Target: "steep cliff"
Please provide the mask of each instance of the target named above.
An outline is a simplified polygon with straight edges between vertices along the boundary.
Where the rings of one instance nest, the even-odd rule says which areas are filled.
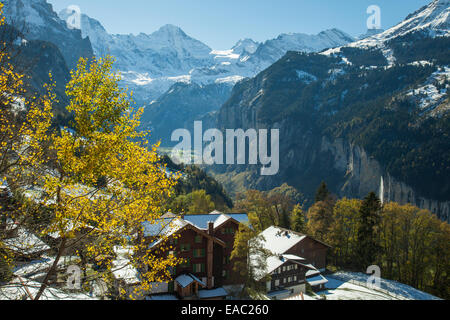
[[[447,1],[433,1],[432,3],[409,16],[399,25],[380,34],[345,46],[324,51],[319,54],[290,52],[277,62],[253,78],[240,82],[234,87],[230,98],[217,113],[216,124],[221,129],[280,128],[280,172],[273,176],[260,176],[258,166],[215,166],[212,170],[218,179],[231,191],[238,192],[247,188],[270,189],[286,182],[302,191],[310,201],[318,185],[323,179],[337,195],[362,198],[370,191],[377,192],[382,200],[403,203],[412,203],[435,213],[443,220],[449,221],[450,189],[450,41],[448,26],[448,10]]]

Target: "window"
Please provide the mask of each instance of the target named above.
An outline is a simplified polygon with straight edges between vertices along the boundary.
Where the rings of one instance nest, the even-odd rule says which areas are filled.
[[[230,228],[223,228],[221,231],[222,234],[233,234],[235,233],[234,229],[229,227]]]
[[[195,243],[202,243],[202,236],[198,235],[196,235],[195,238]]]
[[[295,268],[296,271],[298,269],[298,265],[296,263],[294,268]]]
[[[201,249],[194,249],[194,257],[197,258],[205,257],[205,249],[203,248],[199,248]]]
[[[188,243],[186,244],[181,244],[180,247],[181,252],[185,252],[190,250],[190,244]]]
[[[278,280],[275,280],[275,287],[278,287],[280,284],[280,280],[276,279]]]
[[[289,283],[292,282],[292,277],[288,277],[288,281]]]
[[[193,264],[193,272],[205,272],[205,264],[201,264],[203,263],[199,264]]]
[[[223,278],[226,279],[228,278],[229,274],[230,273],[226,270],[223,270],[222,273]]]
[[[293,281],[296,282],[297,282],[297,277],[295,274],[293,277]]]

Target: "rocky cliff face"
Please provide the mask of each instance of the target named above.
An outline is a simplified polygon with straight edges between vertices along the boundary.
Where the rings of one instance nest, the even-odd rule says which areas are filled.
[[[331,189],[340,197],[363,198],[371,191],[375,191],[384,203],[392,201],[402,204],[410,203],[419,207],[430,211],[438,216],[442,220],[450,222],[450,201],[439,201],[421,196],[410,186],[392,176],[375,158],[370,156],[363,148],[342,138],[332,140],[328,137],[322,136],[309,128],[300,126],[295,122],[287,120],[270,124],[259,121],[254,115],[254,111],[241,112],[240,108],[230,108],[220,110],[217,116],[216,125],[220,123],[222,128],[241,128],[245,129],[254,128],[280,129],[280,171],[277,175],[264,177],[259,175],[259,169],[255,166],[248,166],[237,168],[237,166],[216,166],[212,170],[219,180],[230,189],[238,187],[268,190],[275,188],[286,182],[302,191],[310,202],[317,187],[321,181],[326,181]],[[241,186],[236,186],[236,181],[231,182],[233,175],[245,176]],[[232,171],[232,175],[226,175]]]
[[[24,35],[27,40],[37,40],[46,41],[55,44],[63,55],[69,69],[75,68],[80,57],[91,58],[94,54],[89,38],[83,38],[80,30],[68,28],[66,21],[61,20],[53,10],[52,6],[45,0],[4,0],[4,12],[7,23],[16,27],[19,31],[23,31]]]
[[[370,191],[376,191],[382,202],[388,202],[393,201],[402,204],[410,203],[434,213],[441,219],[450,223],[450,201],[439,201],[423,197],[417,194],[411,187],[395,178],[381,166],[379,162],[369,155],[363,148],[342,139],[338,139],[331,141],[323,136],[320,146],[319,154],[327,153],[332,156],[334,167],[340,176],[340,182],[337,189],[340,196],[364,198]]]
[[[324,51],[319,54],[290,52],[277,62],[253,78],[239,82],[234,88],[230,98],[217,113],[216,126],[222,129],[280,129],[279,149],[280,153],[279,174],[272,176],[260,176],[259,166],[215,166],[212,171],[229,190],[237,192],[247,189],[269,190],[286,182],[301,191],[311,204],[316,189],[321,181],[326,181],[332,191],[340,196],[362,198],[374,190],[384,202],[410,203],[431,211],[445,221],[449,221],[450,159],[449,143],[450,129],[449,97],[450,83],[449,63],[448,10],[447,0],[435,1],[411,15],[398,25],[376,36],[341,47]]]

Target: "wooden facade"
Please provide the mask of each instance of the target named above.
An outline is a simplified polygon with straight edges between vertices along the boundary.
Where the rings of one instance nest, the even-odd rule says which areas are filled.
[[[198,227],[189,223],[175,232],[169,239],[174,254],[178,257],[186,260],[186,262],[175,267],[172,274],[173,280],[182,275],[192,274],[207,286],[203,289],[211,289],[231,284],[241,284],[242,280],[233,271],[233,265],[231,261],[231,253],[233,249],[235,236],[239,228],[239,222],[234,219],[230,218],[223,223],[215,227],[213,222],[208,223],[206,229]],[[183,288],[174,281],[168,286],[170,292],[177,293],[180,298],[189,299],[197,295],[199,289],[203,288],[195,281]],[[151,243],[154,240],[150,237],[147,242]]]

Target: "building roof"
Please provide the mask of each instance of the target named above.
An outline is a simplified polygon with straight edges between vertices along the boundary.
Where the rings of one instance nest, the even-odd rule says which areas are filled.
[[[174,214],[170,212],[169,212],[165,213],[165,214],[160,217],[162,218],[174,218],[178,217]]]
[[[306,279],[306,280],[311,286],[315,286],[327,283],[329,281],[320,274],[319,275],[309,278]]]
[[[12,281],[0,287],[0,300],[19,300],[23,299],[28,300],[32,300],[38,292],[41,286],[41,283],[27,279],[19,277],[15,277]],[[67,292],[51,287],[47,287],[44,291],[40,299],[43,300],[94,300],[97,298],[78,292]]]
[[[248,223],[248,218],[247,214],[235,213],[225,214],[217,211],[214,211],[208,214],[192,215],[185,215],[183,218],[184,220],[189,222],[196,226],[197,228],[207,230],[208,228],[208,222],[213,222],[215,229],[227,221],[231,219],[238,223],[244,223],[244,224]]]
[[[291,290],[285,289],[280,289],[282,290],[272,291],[268,293],[267,294],[268,297],[271,297],[281,295],[289,295],[291,294]]]
[[[261,242],[264,248],[270,251],[275,254],[283,254],[295,245],[307,238],[311,239],[327,247],[331,247],[329,245],[309,236],[283,228],[274,226],[271,226],[258,235],[263,236],[263,240]]]
[[[17,237],[7,239],[3,241],[5,246],[13,251],[16,251],[26,255],[38,253],[45,251],[50,250],[50,247],[37,237],[33,234],[25,229],[19,227],[17,231]]]
[[[289,262],[297,263],[298,264],[307,267],[304,263],[300,263],[306,260],[305,259],[294,255],[287,254],[283,255],[275,255],[267,257],[266,262],[266,270],[255,270],[255,280],[259,281],[265,276],[273,272],[278,268]],[[256,263],[257,256],[253,255],[254,256],[250,256],[250,263]]]
[[[225,297],[228,295],[226,291],[223,287],[219,287],[221,288],[218,288],[210,290],[200,290],[198,291],[198,295],[200,299],[204,299],[220,297]]]
[[[306,238],[306,236],[295,233],[288,230],[273,226],[271,226],[259,234],[262,238],[261,243],[262,247],[277,255],[283,254],[295,245],[301,241]]]
[[[141,281],[139,271],[132,265],[130,260],[133,254],[133,251],[131,247],[123,247],[115,246],[114,251],[116,254],[116,259],[112,261],[113,266],[111,271],[115,278],[122,280],[129,285],[137,284]]]
[[[183,288],[187,287],[189,285],[194,282],[196,282],[200,284],[201,286],[206,287],[206,284],[199,279],[195,276],[193,274],[189,273],[190,274],[183,274],[175,278],[175,283],[176,282]]]
[[[309,269],[306,273],[306,275],[305,273],[306,278],[314,276],[321,273],[320,272],[320,271],[311,264],[306,264],[305,266],[309,267]]]

